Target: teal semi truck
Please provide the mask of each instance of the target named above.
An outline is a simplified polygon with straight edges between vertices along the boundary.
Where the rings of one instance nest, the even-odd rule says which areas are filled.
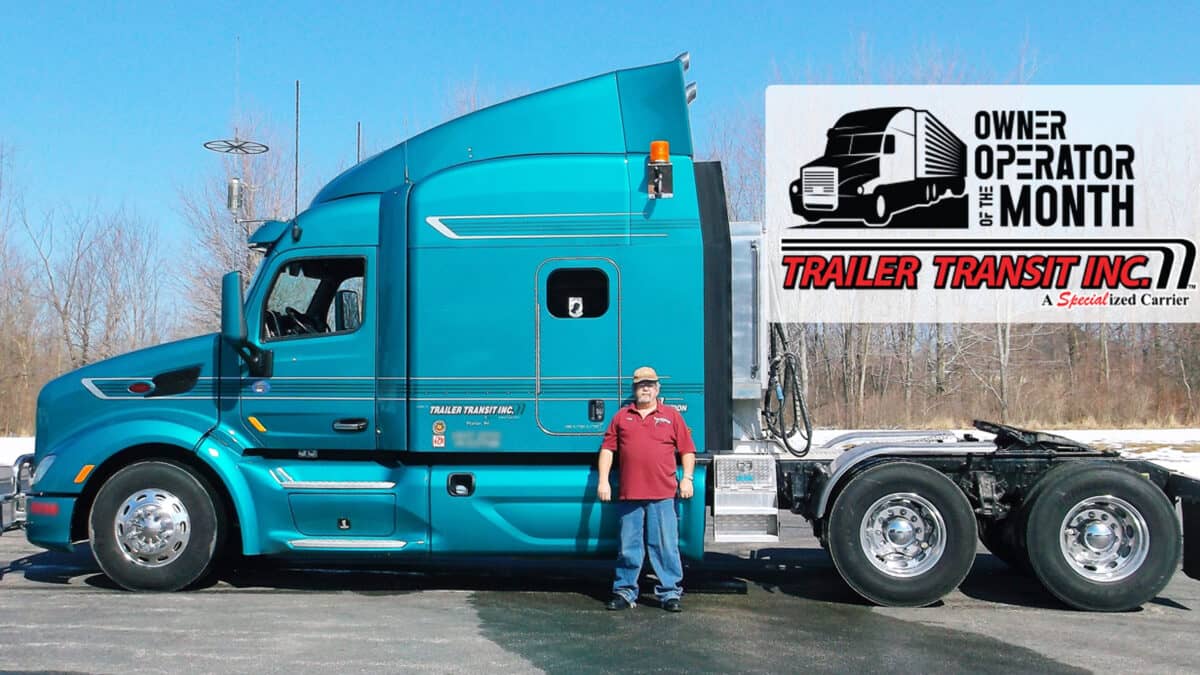
[[[677,501],[682,552],[690,559],[702,558],[709,519],[713,539],[724,542],[776,542],[781,509],[807,517],[847,584],[875,603],[912,606],[932,603],[958,585],[974,562],[978,538],[1000,557],[1035,574],[1056,595],[1075,607],[1109,611],[1138,606],[1158,594],[1178,568],[1184,541],[1174,504],[1182,500],[1188,532],[1195,532],[1197,484],[1150,463],[1132,461],[1055,436],[980,422],[980,435],[897,431],[844,436],[807,455],[794,390],[794,360],[762,321],[761,229],[728,223],[720,165],[693,157],[686,58],[615,72],[532,94],[449,121],[356,165],[329,183],[292,222],[266,222],[248,240],[265,255],[248,285],[234,272],[223,278],[222,330],[96,362],[48,383],[38,397],[35,453],[0,485],[5,529],[22,521],[29,542],[58,551],[87,541],[103,573],[128,590],[178,590],[194,585],[228,555],[405,563],[475,556],[608,557],[617,550],[614,507],[596,500],[596,455],[605,424],[631,394],[631,372],[649,363],[661,374],[664,401],[681,409],[701,450],[694,498]],[[1184,570],[1195,578],[1200,556],[1189,550]]]

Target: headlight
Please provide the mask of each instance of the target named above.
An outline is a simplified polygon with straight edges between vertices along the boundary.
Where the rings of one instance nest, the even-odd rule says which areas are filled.
[[[39,462],[37,463],[32,480],[31,488],[37,484],[48,472],[55,460],[55,455],[48,455]]]

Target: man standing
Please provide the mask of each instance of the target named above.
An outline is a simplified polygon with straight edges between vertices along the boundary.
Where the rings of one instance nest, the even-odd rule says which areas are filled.
[[[651,367],[640,367],[633,373],[634,403],[617,411],[607,430],[599,454],[599,480],[597,495],[602,503],[613,499],[609,478],[614,454],[620,454],[618,514],[620,521],[620,550],[617,560],[612,599],[607,604],[608,610],[622,610],[636,606],[638,579],[644,559],[643,548],[648,549],[651,563],[659,581],[655,590],[662,607],[671,612],[680,612],[682,565],[678,545],[678,523],[675,510],[675,495],[688,500],[694,493],[695,446],[689,431],[677,409],[658,402],[660,388],[656,372]],[[683,479],[676,481],[676,452],[682,457]]]

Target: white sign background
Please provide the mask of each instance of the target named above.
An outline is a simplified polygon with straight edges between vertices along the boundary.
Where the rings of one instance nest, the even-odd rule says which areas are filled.
[[[784,246],[790,254],[804,254],[805,244],[832,240],[854,240],[845,249],[812,251],[812,255],[868,255],[857,246],[911,244],[916,241],[971,240],[961,253],[979,256],[1035,254],[1110,255],[1122,251],[1036,250],[1040,242],[1067,240],[1089,246],[1117,239],[1186,240],[1194,253],[1200,231],[1200,86],[943,86],[776,85],[766,89],[766,196],[767,278],[772,322],[964,322],[1119,323],[1152,322],[1192,323],[1200,321],[1200,293],[1195,289],[1200,273],[1183,269],[1187,245],[1164,246],[1175,255],[1167,289],[1155,287],[1167,259],[1149,243],[1143,250],[1150,262],[1136,276],[1153,278],[1151,289],[1081,289],[1082,265],[1073,271],[1066,289],[934,289],[933,252],[903,251],[921,258],[917,289],[784,289]],[[900,106],[930,111],[966,144],[967,229],[875,227],[813,227],[793,212],[788,189],[800,176],[800,167],[824,155],[827,131],[845,112]],[[1060,186],[1106,183],[1134,186],[1133,227],[1040,225],[1021,227],[981,226],[980,213],[988,212],[998,221],[999,204],[980,206],[980,187]],[[1004,180],[979,178],[976,169],[977,146],[1003,144],[1052,144],[1131,145],[1135,150],[1132,181],[1092,180],[1091,172],[1085,180],[1016,180],[1016,166],[1008,166]],[[1035,111],[1065,112],[1065,138],[1052,140],[977,138],[976,115],[981,111]],[[1119,299],[1103,306],[1058,307],[1063,290],[1083,296],[1110,295]],[[987,252],[969,250],[976,240],[981,244],[1023,243],[1023,247]]]

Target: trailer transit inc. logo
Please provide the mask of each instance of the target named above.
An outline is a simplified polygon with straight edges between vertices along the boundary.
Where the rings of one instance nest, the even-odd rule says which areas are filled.
[[[1195,275],[1200,170],[1191,155],[1200,145],[1200,125],[1186,114],[1200,102],[1199,87],[777,86],[767,91],[767,231],[773,320],[853,322],[1192,322],[1200,320]]]

